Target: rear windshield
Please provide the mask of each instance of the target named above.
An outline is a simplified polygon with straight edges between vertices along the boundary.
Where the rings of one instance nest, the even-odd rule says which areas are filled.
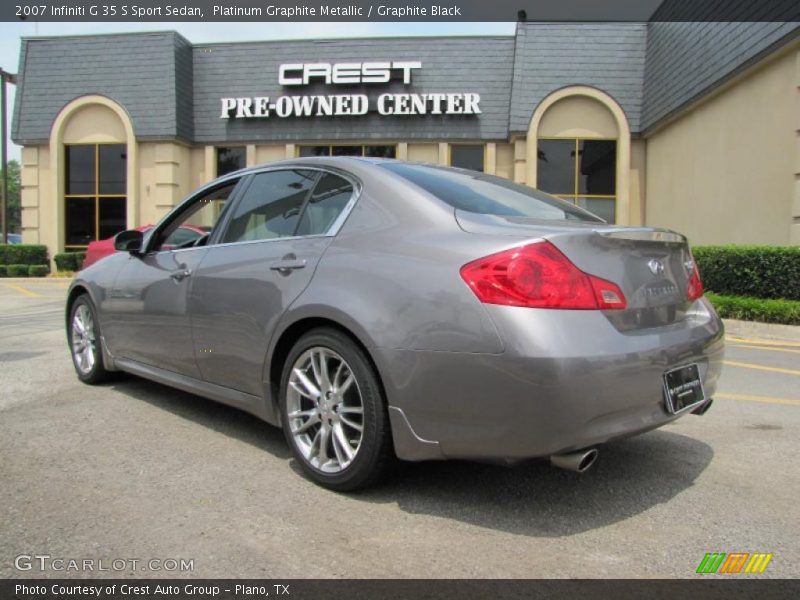
[[[397,162],[381,163],[380,166],[408,180],[457,209],[474,213],[502,216],[523,217],[551,220],[574,220],[594,222],[604,222],[600,218],[565,201],[532,188],[514,183],[502,178],[477,172],[432,166],[427,166]]]

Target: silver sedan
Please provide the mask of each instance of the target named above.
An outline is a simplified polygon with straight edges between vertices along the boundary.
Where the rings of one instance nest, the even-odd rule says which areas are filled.
[[[657,428],[687,413],[703,414],[709,407],[721,369],[724,329],[706,298],[685,237],[665,229],[615,227],[568,202],[494,176],[444,167],[366,158],[314,158],[282,162],[232,173],[200,188],[147,233],[131,230],[116,235],[114,253],[76,275],[67,299],[67,333],[77,376],[92,385],[120,370],[235,406],[281,428],[298,462],[313,480],[335,490],[354,490],[374,483],[394,460],[476,459],[509,462],[548,456],[555,465],[581,472],[591,466],[601,444]],[[164,242],[183,224],[202,228],[210,233],[179,247]]]

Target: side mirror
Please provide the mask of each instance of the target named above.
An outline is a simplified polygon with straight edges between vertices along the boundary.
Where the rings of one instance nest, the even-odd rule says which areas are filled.
[[[114,250],[128,252],[132,254],[136,254],[140,253],[142,248],[144,235],[141,231],[135,230],[127,230],[117,234],[114,238]]]

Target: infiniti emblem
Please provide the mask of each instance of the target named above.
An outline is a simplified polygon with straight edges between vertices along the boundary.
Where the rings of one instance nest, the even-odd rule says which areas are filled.
[[[648,266],[653,275],[657,276],[663,274],[664,270],[664,265],[660,260],[656,259],[652,259],[648,262]]]

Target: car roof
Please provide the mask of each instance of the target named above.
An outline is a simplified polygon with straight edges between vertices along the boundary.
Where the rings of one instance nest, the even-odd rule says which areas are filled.
[[[349,166],[354,166],[377,165],[382,163],[401,162],[408,162],[389,158],[346,156],[315,156],[313,157],[299,157],[270,162],[243,168],[225,175],[225,177],[241,176],[260,171],[267,168],[272,168],[284,166],[299,166],[303,165],[324,167],[322,166],[339,167],[345,169]]]

